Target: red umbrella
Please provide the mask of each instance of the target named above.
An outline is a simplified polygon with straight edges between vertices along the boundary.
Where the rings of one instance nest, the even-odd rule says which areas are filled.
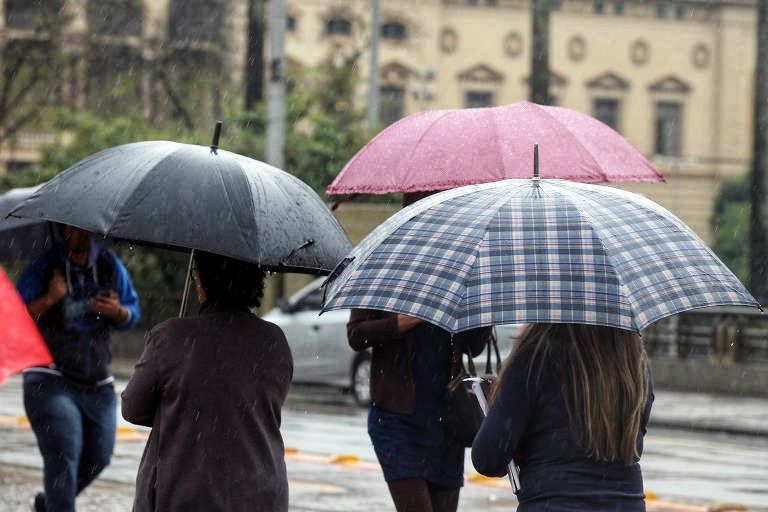
[[[428,111],[411,115],[386,128],[352,158],[325,191],[329,194],[379,194],[438,190],[511,178],[530,178],[532,174],[531,156],[535,142],[540,146],[540,178],[555,178],[588,183],[641,181],[648,182],[663,181],[663,176],[630,142],[608,126],[589,116],[569,109],[521,102],[501,107]]]
[[[33,365],[46,365],[52,363],[52,357],[25,305],[14,287],[0,267],[0,384],[9,376]]]

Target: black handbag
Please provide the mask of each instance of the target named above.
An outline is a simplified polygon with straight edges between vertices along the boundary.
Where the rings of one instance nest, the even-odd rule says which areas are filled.
[[[478,376],[471,355],[460,348],[458,353],[453,356],[458,359],[458,370],[447,386],[443,402],[443,411],[442,420],[447,436],[452,439],[455,443],[465,447],[470,447],[484,419],[484,415],[469,383],[462,382],[465,378]],[[486,347],[487,354],[486,367],[486,376],[492,376],[491,357],[492,346],[497,358],[496,373],[500,368],[500,358],[495,334],[489,337]],[[469,372],[464,366],[463,356],[467,355]]]

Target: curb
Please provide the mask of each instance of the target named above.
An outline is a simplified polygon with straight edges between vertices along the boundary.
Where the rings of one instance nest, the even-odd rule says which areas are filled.
[[[648,427],[655,427],[673,430],[692,432],[720,434],[728,434],[728,435],[757,438],[768,438],[768,430],[759,429],[743,428],[728,426],[700,425],[692,425],[685,421],[651,420]]]

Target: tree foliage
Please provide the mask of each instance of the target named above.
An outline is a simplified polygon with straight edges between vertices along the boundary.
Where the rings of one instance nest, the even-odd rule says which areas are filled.
[[[0,43],[0,59],[3,67],[0,77],[0,144],[5,143],[26,128],[39,123],[47,108],[61,97],[66,84],[61,84],[65,61],[59,47],[63,30],[71,18],[62,10],[62,0],[8,0],[5,6],[6,28],[18,31],[19,37],[13,38],[4,37]]]
[[[710,222],[713,233],[713,250],[744,284],[748,284],[749,274],[749,235],[750,196],[751,177],[748,172],[741,179],[724,182],[715,201],[713,212]]]
[[[353,61],[334,65],[330,58],[313,72],[292,76],[293,90],[287,99],[286,170],[306,182],[320,195],[347,161],[367,140],[361,111],[353,107],[357,73]],[[211,134],[191,131],[186,123],[150,122],[139,116],[117,116],[109,112],[73,112],[63,108],[49,114],[47,128],[60,135],[59,142],[43,148],[40,161],[28,172],[0,175],[0,192],[12,187],[29,186],[45,181],[82,159],[102,149],[140,140],[172,140],[207,145]],[[175,313],[178,309],[187,264],[186,253],[137,246],[124,245],[116,248],[129,270],[142,300],[143,314],[142,325],[149,326]],[[232,114],[236,122],[225,124],[220,144],[222,148],[263,160],[265,152],[266,108],[260,103],[254,110]]]

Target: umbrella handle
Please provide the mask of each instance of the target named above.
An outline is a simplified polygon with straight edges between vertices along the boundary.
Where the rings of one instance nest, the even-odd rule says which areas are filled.
[[[488,411],[488,407],[484,390],[482,388],[483,378],[475,377],[462,379],[462,381],[471,383],[472,389],[484,416],[486,416]],[[507,470],[507,475],[513,490],[516,495],[520,492],[521,486],[517,466],[514,460],[512,460],[508,463]]]
[[[191,286],[191,279],[192,267],[195,254],[195,249],[191,249],[190,256],[183,291],[181,304],[179,314],[179,318],[183,318],[188,300]]]

